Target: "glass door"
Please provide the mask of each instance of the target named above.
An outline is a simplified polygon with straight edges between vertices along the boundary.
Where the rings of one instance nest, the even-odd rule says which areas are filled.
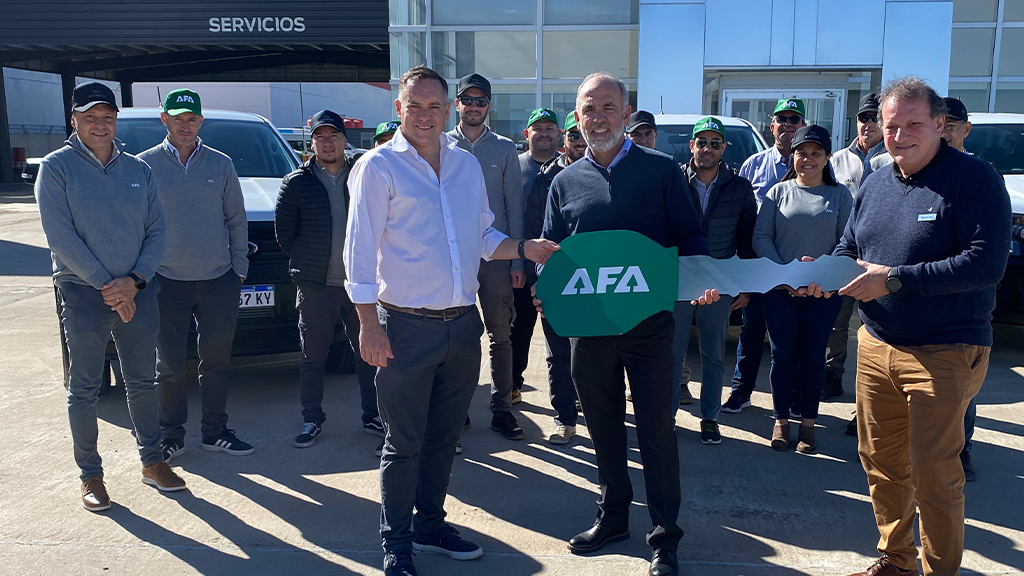
[[[826,90],[798,90],[792,91],[770,90],[723,90],[722,115],[741,118],[752,123],[770,146],[775,143],[770,128],[773,112],[779,99],[796,97],[804,101],[806,112],[806,120],[808,124],[817,124],[826,128],[832,137],[833,151],[839,150],[845,141],[844,113],[846,93],[844,89]]]

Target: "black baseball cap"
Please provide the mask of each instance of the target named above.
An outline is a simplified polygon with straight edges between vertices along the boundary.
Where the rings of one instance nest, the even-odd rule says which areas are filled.
[[[90,81],[77,85],[74,89],[72,95],[72,111],[81,112],[85,112],[97,104],[106,104],[112,107],[115,111],[119,111],[113,91],[109,87],[102,83],[94,81]]]
[[[654,115],[649,112],[641,110],[639,110],[630,115],[625,132],[630,133],[642,125],[647,124],[655,130],[657,130],[657,126],[655,120]]]
[[[794,137],[792,144],[793,150],[803,143],[810,142],[817,144],[823,148],[828,154],[832,154],[832,147],[831,138],[828,130],[821,126],[812,124],[798,129]]]
[[[947,109],[946,118],[955,121],[966,122],[970,118],[966,107],[962,101],[956,98],[950,97],[946,97],[945,101]]]
[[[326,109],[318,112],[312,116],[310,122],[311,134],[317,130],[320,126],[330,126],[334,128],[344,135],[346,134],[343,117],[334,112]]]
[[[866,95],[861,99],[857,115],[867,112],[877,113],[880,108],[879,94],[873,92]]]
[[[491,98],[491,86],[488,80],[479,74],[473,73],[461,78],[458,85],[456,96],[460,96],[467,90],[471,88],[477,88],[484,92],[486,97]]]

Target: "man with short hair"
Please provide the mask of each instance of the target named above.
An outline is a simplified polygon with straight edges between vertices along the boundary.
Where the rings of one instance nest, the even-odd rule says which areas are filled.
[[[750,182],[758,207],[770,189],[782,179],[788,169],[792,155],[792,143],[797,129],[806,125],[804,103],[798,98],[780,99],[775,107],[770,128],[775,139],[774,145],[768,149],[746,159],[738,174]],[[730,396],[720,410],[726,413],[738,413],[751,405],[750,398],[755,385],[764,349],[764,340],[767,330],[763,314],[760,294],[752,293],[743,312],[743,323],[737,349],[737,361],[733,377],[733,384]]]
[[[730,168],[722,159],[727,146],[726,129],[721,120],[708,116],[695,123],[690,141],[691,160],[684,168],[684,174],[690,185],[691,200],[698,211],[708,242],[711,257],[727,259],[737,255],[741,258],[757,258],[752,246],[752,237],[757,215],[757,206],[750,183]],[[687,302],[677,302],[674,317],[676,322],[673,349],[680,364],[688,348],[691,324],[695,315],[699,335],[702,371],[700,400],[701,422],[701,443],[708,445],[721,444],[721,436],[717,420],[722,404],[725,344],[731,311],[744,307],[749,299],[748,293],[734,296],[723,295],[720,300],[708,306],[694,306]],[[678,410],[678,397],[673,402],[673,411]]]
[[[411,551],[444,554],[461,561],[481,557],[481,547],[461,539],[457,530],[445,522],[444,502],[458,439],[479,377],[483,326],[475,304],[480,260],[527,258],[542,264],[558,246],[547,240],[511,239],[493,227],[485,178],[478,161],[443,130],[450,110],[447,82],[434,71],[420,65],[406,72],[399,81],[396,111],[403,122],[391,142],[368,151],[353,168],[351,177],[352,209],[349,214],[345,250],[346,286],[363,324],[359,338],[361,358],[377,368],[376,383],[380,408],[387,430],[381,465],[381,501],[380,532],[385,552],[384,576],[416,576]]]
[[[550,402],[555,412],[555,431],[546,438],[549,443],[559,445],[568,444],[575,435],[579,412],[577,406],[578,398],[571,374],[571,346],[569,338],[560,336],[554,331],[547,320],[542,315],[541,320],[545,340]],[[527,237],[538,237],[542,234],[544,219],[550,188],[555,176],[571,164],[584,158],[587,148],[587,144],[578,127],[575,115],[570,112],[565,118],[563,145],[564,153],[543,164],[527,197],[525,228]],[[537,279],[536,266],[527,266],[527,282],[532,296]]]
[[[918,575],[913,522],[918,515],[924,575],[956,575],[962,562],[964,539],[964,472],[958,456],[964,445],[963,421],[967,407],[981,387],[987,371],[992,343],[991,315],[995,305],[995,286],[1003,275],[1010,244],[1010,200],[1001,179],[984,161],[954,150],[941,139],[947,104],[922,79],[904,76],[886,86],[880,99],[885,143],[894,160],[893,167],[873,172],[863,183],[836,255],[856,258],[865,271],[838,292],[859,299],[863,326],[858,334],[857,397],[859,452],[867,477],[880,538],[878,546],[881,558],[859,576]]]
[[[162,454],[167,461],[185,452],[185,427],[188,409],[186,362],[190,325],[196,324],[202,416],[202,449],[237,455],[252,454],[253,446],[238,439],[228,425],[226,409],[230,382],[231,351],[238,313],[239,290],[248,270],[247,218],[240,184],[231,157],[204,144],[198,134],[203,122],[200,95],[189,89],[176,89],[167,93],[160,117],[168,132],[163,142],[139,155],[151,168],[166,223],[166,252],[157,273],[160,287],[158,299],[160,322],[156,369],[162,433]]]
[[[349,205],[348,175],[350,167],[344,153],[347,143],[343,117],[330,110],[321,110],[311,117],[312,156],[306,163],[283,179],[275,214],[275,227],[278,243],[289,258],[289,270],[296,286],[296,308],[299,313],[298,324],[303,357],[299,372],[300,398],[302,406],[303,427],[292,443],[298,448],[309,448],[321,434],[326,417],[322,407],[324,390],[325,364],[334,338],[335,326],[340,318],[352,349],[358,350],[360,319],[345,289],[346,273],[343,260]],[[378,410],[373,367],[357,357],[356,372],[360,389],[363,431],[383,438],[384,429]]]
[[[634,497],[628,471],[625,417],[625,374],[630,381],[650,515],[654,526],[646,538],[654,553],[649,571],[650,576],[675,576],[678,572],[677,547],[683,531],[677,525],[680,497],[678,452],[670,403],[678,382],[672,382],[672,339],[674,324],[671,313],[660,311],[641,321],[636,327],[619,336],[572,338],[571,371],[587,420],[596,455],[601,494],[597,519],[592,527],[569,540],[569,549],[576,553],[596,552],[608,543],[628,539],[629,507]],[[584,232],[622,229],[640,233],[666,247],[677,246],[680,255],[709,254],[706,239],[691,201],[687,198],[681,170],[673,159],[659,152],[633,144],[623,133],[630,111],[625,84],[607,72],[588,75],[578,90],[575,115],[588,146],[585,158],[566,167],[552,182],[545,217],[543,237],[556,241]],[[709,289],[701,299],[701,304],[718,301],[718,293]]]
[[[104,484],[102,463],[97,448],[98,431],[96,406],[105,366],[105,350],[113,335],[124,380],[133,431],[143,466],[143,482],[166,492],[185,489],[185,482],[173,472],[161,454],[158,398],[154,374],[159,318],[155,273],[164,255],[165,235],[163,216],[149,165],[124,151],[124,145],[115,139],[118,108],[112,90],[100,82],[86,82],[73,89],[71,123],[74,131],[64,146],[42,159],[34,190],[42,224],[52,256],[54,281],[61,304],[61,320],[70,359],[67,387],[68,414],[75,459],[80,471],[82,505],[94,513],[112,507]]]
[[[860,185],[872,171],[871,161],[875,156],[886,153],[878,120],[879,102],[877,93],[871,92],[861,99],[856,118],[858,136],[850,146],[835,153],[830,160],[837,180],[848,188],[855,198]],[[845,297],[838,316],[832,331],[826,353],[825,385],[820,399],[824,401],[844,395],[843,381],[849,338],[849,327],[856,301],[856,299]]]
[[[653,114],[643,110],[639,110],[630,115],[626,128],[626,134],[633,143],[651,149],[655,149],[657,138],[657,125]]]
[[[528,143],[528,150],[518,155],[523,184],[524,211],[528,196],[542,165],[557,157],[558,151],[559,132],[557,114],[549,108],[540,108],[533,111],[528,119],[524,135]],[[513,389],[510,404],[516,404],[522,400],[521,391],[524,384],[524,373],[529,363],[530,345],[535,328],[537,313],[532,301],[530,277],[535,275],[532,264],[528,262],[523,262],[527,280],[523,287],[513,289],[515,313],[511,328],[512,366]],[[539,229],[536,234],[528,237],[538,237],[540,233]]]
[[[400,120],[391,120],[393,121],[384,122],[379,124],[373,137],[374,147],[380,146],[388,142],[392,139],[400,124]]]
[[[511,140],[492,132],[484,122],[491,109],[491,87],[489,81],[479,74],[469,74],[461,79],[458,86],[456,106],[460,122],[448,135],[455,139],[460,147],[468,151],[476,157],[483,171],[495,229],[511,237],[522,237],[525,206],[523,194],[522,175],[515,145]],[[481,262],[479,269],[479,299],[490,344],[492,430],[511,440],[522,440],[526,435],[511,412],[513,389],[513,358],[511,340],[511,329],[514,318],[514,288],[525,287],[525,273],[522,261],[517,259],[510,262],[499,260]]]

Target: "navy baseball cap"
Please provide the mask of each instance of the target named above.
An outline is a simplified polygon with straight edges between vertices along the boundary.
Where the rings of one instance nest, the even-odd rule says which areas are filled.
[[[631,133],[639,127],[644,124],[648,125],[655,130],[657,130],[655,119],[653,114],[647,111],[640,110],[630,115],[626,129],[626,133]]]
[[[828,130],[821,126],[812,124],[798,129],[794,137],[792,144],[793,150],[803,143],[810,142],[817,144],[823,148],[828,154],[832,154],[832,147],[831,138]]]
[[[458,85],[456,96],[460,96],[467,90],[471,88],[478,88],[484,93],[487,98],[492,98],[491,86],[488,80],[481,75],[474,73],[461,78]]]
[[[946,118],[954,121],[967,122],[969,118],[968,110],[962,101],[956,98],[950,97],[946,97],[945,101],[947,109]]]
[[[330,126],[334,128],[344,135],[346,134],[343,118],[335,112],[326,109],[318,112],[311,117],[310,124],[310,135],[322,126]]]
[[[84,112],[98,104],[106,104],[112,107],[115,111],[119,111],[113,91],[109,87],[102,83],[94,81],[90,81],[77,85],[74,89],[72,95],[72,111],[80,112]]]

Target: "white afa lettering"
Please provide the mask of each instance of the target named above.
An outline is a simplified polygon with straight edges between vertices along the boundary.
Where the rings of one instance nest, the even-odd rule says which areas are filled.
[[[560,294],[565,295],[604,294],[608,292],[608,288],[614,285],[613,293],[645,293],[650,291],[649,286],[639,266],[630,266],[625,268],[625,272],[620,279],[619,274],[623,273],[624,267],[620,266],[602,267],[598,269],[597,285],[596,290],[593,282],[585,268],[578,268],[568,282]]]
[[[193,103],[194,105],[194,100],[188,95],[179,95],[176,101],[177,102],[186,102]]]

